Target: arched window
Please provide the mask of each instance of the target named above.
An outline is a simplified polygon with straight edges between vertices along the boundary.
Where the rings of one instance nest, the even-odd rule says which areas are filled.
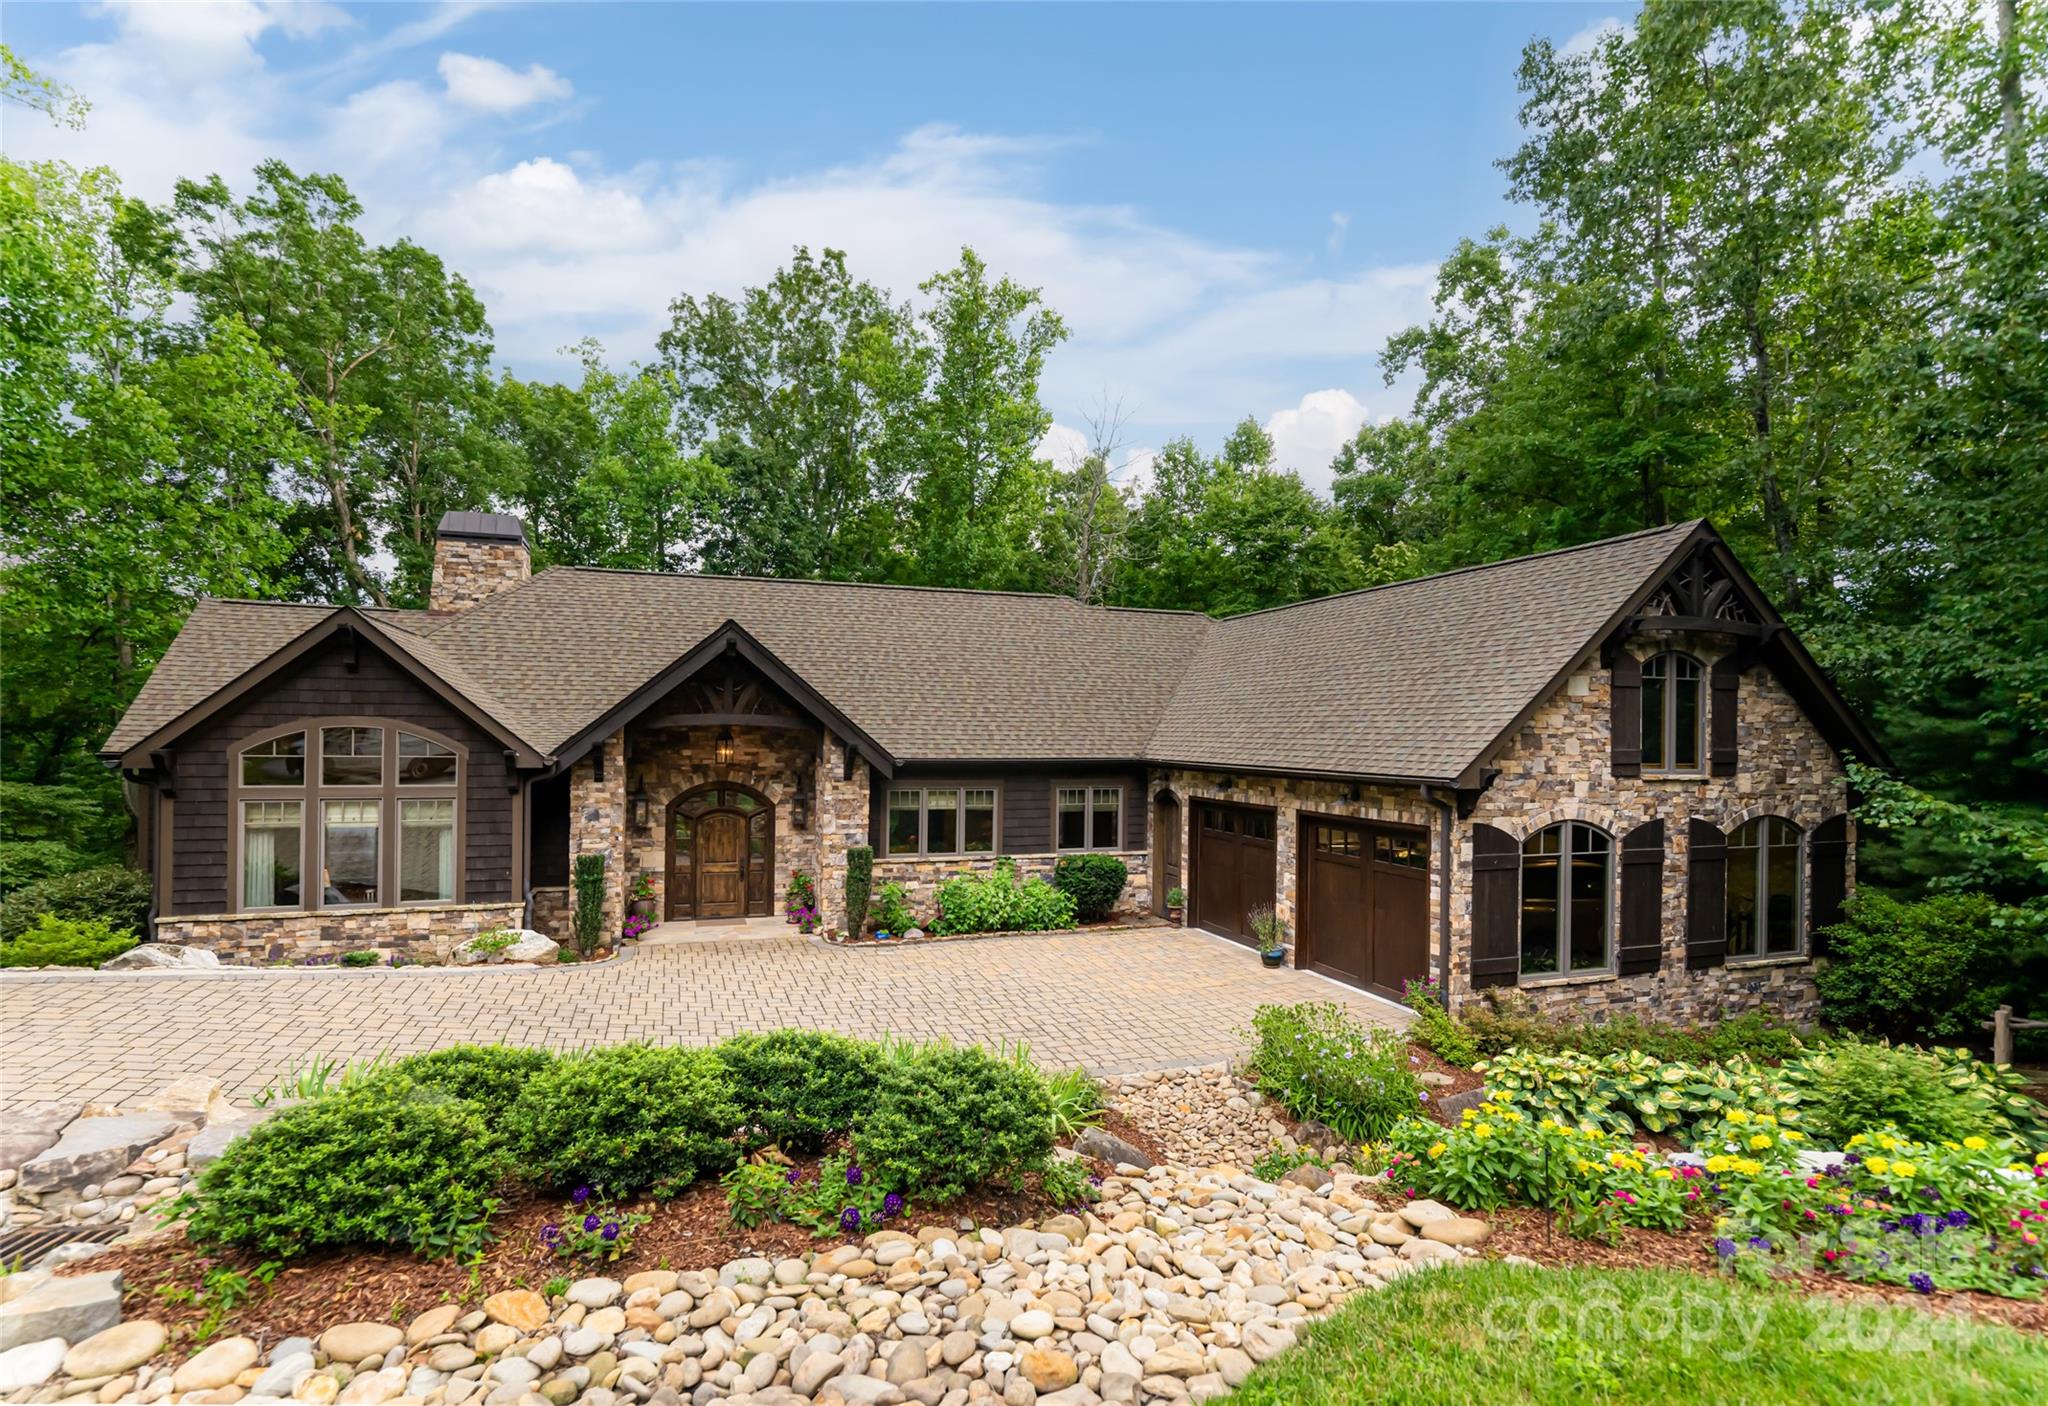
[[[1646,773],[1697,772],[1703,768],[1703,738],[1705,711],[1703,704],[1703,670],[1698,660],[1683,653],[1665,652],[1645,661],[1641,669],[1642,746],[1641,769]]]
[[[1562,822],[1531,835],[1522,845],[1520,926],[1522,975],[1535,976],[1606,970],[1611,954],[1613,843],[1609,834],[1581,822]]]
[[[1727,956],[1731,959],[1797,954],[1801,945],[1801,831],[1790,822],[1775,816],[1750,820],[1731,833],[1727,851]]]

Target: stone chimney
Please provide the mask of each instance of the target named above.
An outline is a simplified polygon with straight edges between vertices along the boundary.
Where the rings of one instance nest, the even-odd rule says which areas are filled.
[[[494,594],[526,582],[532,568],[522,522],[512,515],[470,511],[447,511],[438,524],[430,606],[436,612],[462,611]]]

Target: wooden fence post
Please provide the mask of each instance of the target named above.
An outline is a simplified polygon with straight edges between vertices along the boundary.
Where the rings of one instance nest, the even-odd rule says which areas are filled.
[[[1993,1064],[2006,1065],[2011,1063],[2013,1056],[2012,1007],[2002,1004],[1995,1012],[1993,1022]]]

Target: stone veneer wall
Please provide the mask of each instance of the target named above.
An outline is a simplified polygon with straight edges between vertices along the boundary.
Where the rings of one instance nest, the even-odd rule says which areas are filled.
[[[1438,912],[1442,866],[1437,844],[1440,811],[1423,800],[1419,790],[1302,779],[1172,769],[1152,771],[1147,794],[1154,799],[1162,788],[1170,789],[1181,803],[1180,869],[1155,881],[1168,887],[1186,887],[1193,837],[1193,805],[1204,799],[1275,809],[1275,911],[1287,928],[1288,961],[1294,961],[1297,930],[1301,818],[1302,812],[1425,828],[1430,838],[1429,897],[1429,949],[1431,974],[1438,974]]]
[[[531,896],[532,905],[531,922],[532,928],[560,942],[569,942],[572,936],[571,927],[572,900],[570,888],[549,886],[533,888]]]
[[[874,865],[874,886],[877,893],[885,882],[902,883],[909,903],[920,924],[930,922],[938,886],[949,878],[965,873],[981,875],[992,873],[997,858],[1013,858],[1019,882],[1037,875],[1050,883],[1061,853],[939,858],[876,858]],[[1110,854],[1126,863],[1129,874],[1125,889],[1112,910],[1113,916],[1134,917],[1148,912],[1151,904],[1150,853],[1145,850],[1095,851]]]
[[[643,787],[649,798],[649,821],[645,827],[633,826],[628,816],[624,882],[628,889],[643,873],[652,881],[658,903],[657,914],[666,916],[667,847],[665,830],[667,806],[679,795],[711,781],[731,781],[767,795],[775,811],[771,912],[783,912],[786,886],[793,871],[800,870],[820,878],[819,831],[815,820],[807,831],[794,828],[790,801],[817,767],[820,734],[808,729],[735,727],[732,764],[721,768],[713,760],[718,728],[630,731],[627,790]]]
[[[814,828],[817,832],[819,869],[816,886],[822,922],[828,927],[844,928],[846,915],[844,890],[847,850],[868,844],[869,828],[871,772],[867,762],[856,758],[851,777],[845,777],[847,745],[842,739],[827,735],[815,779]]]
[[[498,592],[527,581],[531,570],[530,554],[524,542],[471,540],[446,537],[437,538],[430,596],[430,610],[459,612]]]
[[[1684,958],[1689,850],[1687,822],[1696,816],[1727,832],[1750,818],[1775,814],[1806,830],[1848,809],[1845,773],[1832,749],[1768,668],[1755,667],[1742,676],[1738,690],[1737,773],[1732,777],[1616,778],[1610,773],[1610,673],[1595,661],[1567,680],[1493,760],[1500,774],[1480,798],[1470,821],[1458,824],[1454,890],[1451,998],[1461,1004],[1473,998],[1470,976],[1472,822],[1490,823],[1519,839],[1560,820],[1584,820],[1619,837],[1637,825],[1660,816],[1667,826],[1663,884],[1663,956],[1658,972],[1624,977],[1601,974],[1520,986],[1540,1009],[1590,1019],[1627,1010],[1671,1020],[1697,1021],[1761,1006],[1789,1019],[1808,1022],[1819,1014],[1811,960],[1802,957],[1687,971]],[[1709,666],[1721,647],[1690,640],[1683,646]],[[1660,647],[1638,642],[1631,650],[1645,659]],[[1852,821],[1850,887],[1854,884]]]
[[[573,764],[570,775],[570,870],[569,903],[573,913],[575,860],[584,854],[601,854],[607,858],[602,941],[614,940],[623,929],[627,883],[625,846],[627,786],[625,756],[625,736],[623,731],[608,736],[600,745],[604,760],[604,778],[597,779],[593,754]]]
[[[296,914],[228,914],[168,917],[158,920],[156,938],[161,942],[206,948],[228,963],[296,962],[310,957],[338,957],[347,952],[370,948],[420,961],[445,961],[455,946],[482,931],[520,927],[523,904],[488,904],[347,910]]]

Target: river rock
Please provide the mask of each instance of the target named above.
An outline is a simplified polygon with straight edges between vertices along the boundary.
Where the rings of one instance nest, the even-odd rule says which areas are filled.
[[[525,1333],[536,1332],[549,1321],[549,1312],[546,1300],[530,1289],[512,1289],[491,1295],[484,1300],[482,1307],[489,1318]]]
[[[1448,1219],[1433,1221],[1423,1227],[1421,1232],[1424,1239],[1454,1246],[1477,1246],[1489,1236],[1490,1228],[1487,1222],[1471,1217],[1454,1216]]]
[[[66,1343],[60,1338],[50,1338],[24,1343],[0,1352],[0,1392],[12,1392],[41,1386],[60,1369],[66,1357]]]
[[[354,1364],[371,1357],[381,1357],[404,1341],[404,1332],[396,1326],[373,1322],[356,1322],[329,1328],[318,1340],[319,1349],[326,1354],[330,1361]]]
[[[53,1338],[79,1343],[121,1322],[122,1279],[118,1270],[79,1276],[45,1281],[24,1295],[0,1305],[0,1351]]]
[[[163,1347],[167,1339],[166,1329],[155,1320],[137,1319],[108,1328],[76,1344],[64,1357],[63,1368],[66,1375],[75,1378],[110,1377],[124,1373],[154,1357]]]
[[[232,1337],[212,1343],[178,1367],[172,1377],[173,1392],[208,1391],[230,1385],[243,1372],[256,1364],[259,1354],[257,1343],[246,1337]]]

